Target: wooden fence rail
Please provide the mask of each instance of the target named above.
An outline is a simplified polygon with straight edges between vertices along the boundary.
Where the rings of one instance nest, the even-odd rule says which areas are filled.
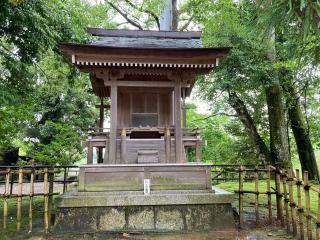
[[[234,191],[238,194],[239,200],[239,227],[242,228],[245,221],[244,216],[244,194],[255,194],[255,199],[254,205],[255,209],[255,218],[257,226],[260,222],[260,201],[259,196],[263,194],[267,195],[268,218],[268,222],[272,224],[272,194],[276,194],[276,201],[277,221],[286,228],[287,232],[302,239],[305,239],[305,231],[308,240],[313,239],[313,221],[315,224],[315,230],[316,238],[314,239],[320,240],[320,189],[316,189],[311,186],[308,177],[308,172],[304,171],[301,177],[299,169],[295,171],[295,177],[292,169],[280,170],[269,165],[266,169],[260,169],[256,167],[250,170],[242,166],[238,168],[239,178],[239,189]],[[255,172],[254,185],[254,191],[245,189],[245,174],[248,172]],[[318,201],[318,207],[316,216],[311,214],[311,204],[310,191],[313,191],[317,193]],[[267,191],[265,192],[259,190],[259,173],[266,173]],[[275,180],[274,185],[274,192],[271,191],[272,187],[271,179],[273,174]],[[302,196],[301,187],[303,187],[304,195],[304,205]],[[294,190],[293,184],[296,184],[296,192]],[[300,180],[302,176],[303,181]]]
[[[239,200],[239,227],[242,228],[245,223],[245,216],[244,212],[245,204],[245,196],[250,195],[254,197],[254,212],[257,225],[261,224],[263,220],[261,212],[263,207],[262,202],[264,196],[267,200],[267,220],[270,225],[276,221],[286,228],[289,233],[302,239],[306,236],[308,240],[313,239],[314,236],[320,240],[320,189],[313,188],[309,181],[307,172],[301,174],[299,170],[293,172],[292,169],[281,170],[271,166],[233,165],[212,165],[212,180],[217,182],[226,181],[239,181],[239,187],[234,191],[238,194]],[[15,199],[16,223],[16,230],[20,232],[23,227],[28,229],[29,233],[33,231],[35,222],[34,210],[35,196],[39,196],[43,197],[43,231],[47,233],[50,229],[51,223],[51,216],[53,196],[60,193],[54,191],[54,184],[63,183],[62,192],[67,192],[69,183],[77,182],[77,179],[71,180],[67,177],[72,168],[79,168],[76,166],[61,166],[57,167],[43,166],[33,166],[19,167],[5,166],[0,168],[0,182],[4,188],[3,192],[0,196],[3,200],[3,229],[8,229],[9,208],[11,209],[10,213],[12,214],[11,199]],[[310,192],[316,192],[318,197],[318,210],[316,216],[311,214],[310,196]],[[28,200],[28,209],[27,214],[28,226],[23,226],[22,215],[22,203],[23,199]],[[43,191],[39,193],[35,191],[35,183],[42,185]],[[246,182],[252,182],[254,189],[246,189]],[[55,174],[59,174],[64,179],[55,179]],[[262,180],[266,185],[266,190],[261,186]],[[276,213],[273,212],[273,203],[276,207]],[[28,183],[27,192],[23,190]],[[315,233],[313,232],[314,226],[315,222]],[[15,191],[12,190],[16,187]]]

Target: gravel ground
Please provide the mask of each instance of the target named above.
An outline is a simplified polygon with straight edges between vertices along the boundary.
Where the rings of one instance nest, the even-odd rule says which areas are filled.
[[[211,239],[224,240],[272,240],[291,239],[295,239],[276,223],[272,226],[267,226],[261,225],[256,228],[255,221],[255,214],[253,208],[245,208],[245,216],[246,226],[240,231],[236,230],[232,232],[209,232],[178,234],[158,234],[124,233],[117,234],[103,233],[98,233],[76,234],[72,233],[68,234],[52,234],[44,235],[41,232],[29,234],[23,233],[17,235],[13,238],[5,235],[0,235],[0,239],[18,239],[42,240],[46,239],[51,240],[88,240],[94,239],[98,240],[107,239],[124,239],[147,240],[190,240],[207,240]],[[34,189],[35,193],[43,193],[44,188],[43,183],[35,183]],[[63,185],[54,183],[54,192],[62,192]],[[29,194],[29,184],[25,183],[23,186],[23,194]],[[267,220],[266,216],[262,210],[260,218],[263,222]],[[17,194],[17,184],[14,184],[13,190],[14,188],[13,194]],[[0,184],[0,194],[4,193],[4,186]],[[72,188],[73,184],[69,184],[68,190]],[[42,232],[42,227],[38,229]]]
[[[106,239],[110,240],[115,239],[142,240],[213,240],[211,239],[220,240],[273,240],[292,239],[296,239],[289,235],[284,230],[280,229],[275,226],[264,227],[242,230],[243,231],[225,232],[212,232],[200,233],[178,234],[132,234],[128,233],[118,234],[102,234],[104,233],[96,234],[74,234],[54,235],[40,236],[42,235],[32,236],[21,236],[21,238],[15,238],[18,239],[43,240],[45,239],[50,240],[92,240],[90,239],[99,240]]]

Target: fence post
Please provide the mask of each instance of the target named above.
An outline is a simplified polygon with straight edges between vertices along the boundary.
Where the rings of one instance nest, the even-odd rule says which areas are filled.
[[[5,183],[4,196],[4,200],[3,217],[3,228],[6,229],[7,229],[7,225],[8,209],[8,196],[11,196],[9,195],[10,179],[10,168],[7,168],[6,174],[5,177]]]
[[[293,193],[293,180],[292,169],[290,168],[288,168],[287,173],[288,173],[289,195],[290,206],[291,214],[292,225],[293,235],[296,236],[297,234],[297,230],[296,213],[296,203],[294,202]]]
[[[245,171],[243,166],[241,164],[239,171],[239,227],[242,228],[244,223],[244,219],[243,206],[243,187],[244,175],[244,171]]]
[[[275,176],[276,184],[276,193],[277,211],[277,218],[281,223],[282,227],[284,225],[283,208],[282,201],[281,184],[281,175],[280,177],[281,172],[278,168],[275,170],[276,178]]]
[[[307,228],[307,234],[308,240],[312,240],[312,230],[311,221],[310,204],[310,193],[309,191],[310,187],[308,177],[308,171],[304,171],[304,180],[303,178],[304,184],[305,196],[306,206],[306,210]]]
[[[259,223],[259,190],[258,186],[259,174],[259,169],[257,165],[255,168],[255,206],[256,222],[257,226]]]
[[[12,195],[13,191],[14,178],[14,174],[11,174],[10,188],[10,195]]]
[[[21,228],[21,214],[22,200],[23,182],[23,169],[21,168],[19,168],[18,173],[18,187],[17,204],[17,232],[19,232]]]
[[[296,181],[297,189],[298,207],[298,213],[299,221],[300,239],[303,240],[304,238],[304,229],[303,216],[303,212],[301,196],[301,189],[302,181],[300,179],[300,173],[299,169],[296,169]]]
[[[48,233],[49,220],[48,215],[48,168],[45,168],[44,171],[44,229],[45,233]]]
[[[268,206],[268,212],[269,220],[269,224],[272,224],[272,202],[271,191],[270,180],[271,178],[270,165],[268,165],[267,174],[267,190]]]
[[[64,171],[63,186],[63,193],[65,193],[67,189],[66,183],[67,175],[67,171],[66,167],[64,167]]]
[[[284,200],[285,216],[285,223],[288,234],[290,231],[290,229],[289,214],[288,204],[289,202],[287,188],[287,182],[286,184],[287,176],[285,170],[282,175],[283,189]]]
[[[34,168],[32,167],[30,176],[29,193],[29,233],[31,233],[33,228],[33,203],[34,187]]]
[[[49,193],[48,208],[48,212],[49,220],[48,225],[50,228],[51,224],[51,216],[52,212],[53,198],[53,189],[54,185],[53,187],[54,181],[54,168],[52,167],[51,171],[49,173]]]
[[[317,215],[316,230],[317,240],[320,240],[320,188],[319,186],[318,193],[318,204]]]

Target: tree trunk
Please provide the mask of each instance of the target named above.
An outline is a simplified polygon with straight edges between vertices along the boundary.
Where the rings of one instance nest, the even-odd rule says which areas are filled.
[[[285,116],[283,96],[282,92],[282,88],[280,85],[278,76],[276,73],[275,78],[271,84],[266,87],[266,95],[268,110],[269,125],[270,137],[270,143],[271,163],[280,167],[285,168],[289,167],[291,162],[290,155],[289,146],[288,135]],[[271,62],[275,62],[276,58],[275,39],[275,33],[273,32],[270,36],[269,41],[269,45],[268,58]]]
[[[282,91],[280,84],[274,84],[267,87],[266,90],[266,95],[268,108],[268,112],[270,133],[270,143],[271,163],[278,166],[285,168],[290,166],[290,157],[288,137],[284,111]]]
[[[177,9],[177,0],[172,0],[172,31],[177,31],[178,29],[179,13]]]
[[[242,123],[251,141],[254,146],[259,159],[262,164],[266,165],[266,164],[270,163],[270,153],[265,143],[258,132],[253,120],[248,111],[244,103],[235,92],[231,91],[230,93],[229,91],[229,103],[236,112],[239,119]]]
[[[316,180],[320,180],[318,168],[314,151],[307,128],[303,112],[302,112],[298,96],[297,95],[292,82],[290,81],[284,86],[284,90],[287,92],[286,97],[287,108],[292,131],[294,135],[302,171],[308,171],[309,179]]]

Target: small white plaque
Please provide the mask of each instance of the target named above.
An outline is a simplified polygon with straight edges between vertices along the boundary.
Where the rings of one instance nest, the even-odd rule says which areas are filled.
[[[150,179],[144,179],[144,195],[150,195]]]

